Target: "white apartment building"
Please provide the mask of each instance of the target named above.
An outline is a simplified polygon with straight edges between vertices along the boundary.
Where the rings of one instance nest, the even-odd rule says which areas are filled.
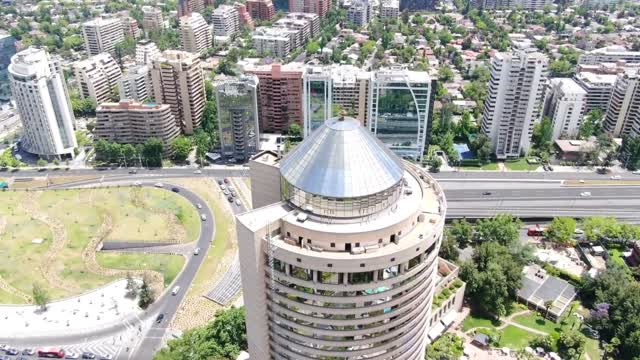
[[[549,81],[548,88],[546,96],[544,113],[551,118],[553,126],[552,139],[555,140],[561,138],[575,138],[578,134],[579,128],[581,124],[585,109],[587,92],[571,78],[554,78]]]
[[[240,29],[240,22],[238,10],[234,6],[222,4],[214,10],[212,15],[213,29],[214,36],[230,37],[237,33]]]
[[[253,209],[236,217],[249,352],[252,359],[374,359],[415,360],[424,358],[434,306],[433,300],[438,280],[438,253],[442,238],[447,205],[444,193],[436,181],[420,168],[400,159],[356,120],[347,117],[330,119],[282,159],[270,152],[259,153],[250,163]]]
[[[620,137],[624,135],[629,135],[634,137],[640,135],[640,75],[638,71],[630,71],[619,75],[615,84],[609,104],[604,123],[604,129],[615,137]]]
[[[382,0],[380,7],[380,18],[384,20],[385,19],[397,19],[399,16],[399,0]]]
[[[478,8],[489,9],[513,9],[534,10],[543,10],[547,6],[551,6],[554,2],[550,0],[472,0],[471,5]]]
[[[372,3],[368,0],[354,0],[351,4],[347,10],[347,19],[357,27],[362,27],[366,26],[370,22],[373,17],[373,10]]]
[[[540,118],[543,102],[544,85],[547,75],[548,59],[544,54],[523,50],[507,53],[496,53],[491,60],[491,77],[488,87],[488,96],[485,102],[482,123],[482,130],[491,139],[494,152],[497,158],[518,157],[529,151],[531,137],[534,125]]]
[[[320,18],[317,14],[309,13],[289,12],[285,17],[285,19],[296,20],[303,20],[308,22],[309,35],[312,39],[320,35]]]
[[[119,96],[121,100],[127,100],[144,101],[147,99],[152,97],[151,84],[151,79],[149,67],[146,65],[136,65],[129,68],[127,73],[118,82]]]
[[[434,92],[432,80],[427,72],[410,71],[401,67],[383,68],[372,74],[369,96],[368,128],[384,143],[400,157],[421,161],[431,132]]]
[[[97,104],[111,100],[114,92],[113,90],[122,76],[122,73],[119,66],[113,57],[107,53],[102,53],[85,60],[74,63],[73,68],[75,77],[80,89],[80,95],[84,98],[90,98],[95,100]]]
[[[617,77],[616,75],[602,74],[598,74],[590,72],[578,72],[574,77],[575,82],[582,87],[587,93],[584,113],[587,114],[591,111],[599,108],[603,113],[607,111],[609,102]]]
[[[175,50],[165,50],[159,58],[154,59],[151,69],[151,74],[153,93],[153,97],[158,104],[169,104],[177,122],[185,134],[193,134],[194,130],[200,126],[205,104],[204,78],[200,61],[197,54]]]
[[[136,63],[140,65],[151,64],[155,58],[159,57],[161,53],[155,43],[148,40],[140,40],[136,45]]]
[[[96,18],[96,19],[86,22],[82,26],[83,35],[86,51],[90,56],[97,55],[104,52],[108,52],[114,55],[115,45],[123,41],[124,35],[121,18]]]
[[[49,56],[45,50],[30,47],[14,55],[8,68],[10,85],[23,128],[21,142],[21,147],[28,152],[45,158],[74,157],[74,149],[77,145],[74,130],[74,117],[69,96],[60,64]]]
[[[622,46],[613,45],[606,47],[593,50],[585,53],[580,56],[578,62],[580,64],[596,65],[601,63],[610,62],[614,63],[620,60],[624,60],[628,63],[640,63],[640,51],[630,51]]]
[[[198,54],[202,54],[213,45],[212,38],[212,32],[211,28],[199,13],[194,12],[187,16],[180,17],[180,30],[182,50],[192,53]]]
[[[218,126],[220,138],[220,144],[222,156],[242,161],[248,160],[259,151],[260,142],[257,98],[258,76],[252,75],[243,75],[237,78],[230,78],[226,77],[215,82],[214,85],[217,104]]]
[[[291,39],[288,35],[283,33],[282,29],[267,27],[259,27],[253,32],[252,37],[253,45],[258,55],[263,56],[271,56],[281,58],[288,56],[292,49],[291,46]]]
[[[162,14],[162,10],[159,8],[151,6],[143,6],[142,9],[143,15],[142,26],[145,32],[148,32],[154,30],[159,30],[164,28],[164,20]]]

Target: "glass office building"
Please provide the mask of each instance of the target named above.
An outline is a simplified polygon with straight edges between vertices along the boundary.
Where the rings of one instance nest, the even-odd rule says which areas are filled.
[[[332,107],[331,100],[332,85],[331,72],[331,68],[327,67],[318,66],[316,67],[307,67],[303,75],[303,90],[304,94],[303,99],[304,126],[303,135],[307,136],[321,125],[328,119],[332,117],[331,112]]]

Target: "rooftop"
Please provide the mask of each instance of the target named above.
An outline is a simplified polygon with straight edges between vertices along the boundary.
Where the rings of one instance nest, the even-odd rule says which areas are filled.
[[[575,76],[579,79],[592,84],[609,84],[613,85],[616,81],[618,75],[598,74],[590,72],[580,72]]]
[[[564,94],[578,94],[587,95],[587,93],[581,86],[576,83],[576,81],[570,78],[555,78],[550,80],[552,86],[559,86],[561,90]]]
[[[280,171],[282,176],[295,187],[309,193],[322,196],[340,198],[349,198],[360,197],[375,194],[388,189],[397,184],[403,178],[404,168],[401,160],[356,120],[351,118],[334,118],[326,121],[323,126],[314,131],[309,138],[300,144],[281,161]]]

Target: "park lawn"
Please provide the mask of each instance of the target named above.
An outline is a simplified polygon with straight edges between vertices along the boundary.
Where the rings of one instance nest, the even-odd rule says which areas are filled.
[[[16,296],[1,289],[0,290],[0,304],[24,304],[25,302],[23,298],[19,297]]]
[[[531,171],[536,170],[539,166],[540,168],[540,164],[529,164],[526,160],[526,158],[521,158],[516,161],[505,161],[504,164],[509,170],[516,171]]]
[[[179,255],[157,254],[131,253],[101,252],[96,254],[96,261],[103,267],[121,270],[152,270],[162,273],[165,287],[169,286],[181,271],[185,262],[185,258]]]
[[[527,314],[516,316],[511,320],[516,323],[530,328],[549,333],[558,332],[562,329],[560,324],[544,318],[543,316],[536,312],[532,312]]]
[[[464,320],[462,324],[462,331],[465,332],[471,329],[481,327],[493,329],[498,326],[500,326],[500,321],[498,320],[492,319],[471,313],[471,314],[467,316]]]
[[[477,166],[462,166],[461,168],[465,170],[498,170],[498,164],[494,162],[491,162],[489,163],[479,167]]]
[[[538,335],[512,325],[509,325],[499,332],[500,336],[499,347],[507,347],[518,350],[528,346],[530,342],[534,339],[540,335]]]
[[[590,359],[593,360],[601,359],[602,357],[602,353],[599,347],[599,341],[588,337],[586,338],[585,349],[585,353],[589,355]],[[583,354],[583,359],[587,359],[586,358]]]

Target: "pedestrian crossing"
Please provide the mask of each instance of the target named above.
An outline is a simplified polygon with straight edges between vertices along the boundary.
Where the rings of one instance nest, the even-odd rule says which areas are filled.
[[[71,345],[67,345],[63,347],[66,353],[72,353],[81,354],[84,352],[90,352],[96,354],[98,357],[103,356],[110,355],[113,357],[121,346],[117,341],[109,342],[110,340],[102,339],[93,342],[78,344]]]

